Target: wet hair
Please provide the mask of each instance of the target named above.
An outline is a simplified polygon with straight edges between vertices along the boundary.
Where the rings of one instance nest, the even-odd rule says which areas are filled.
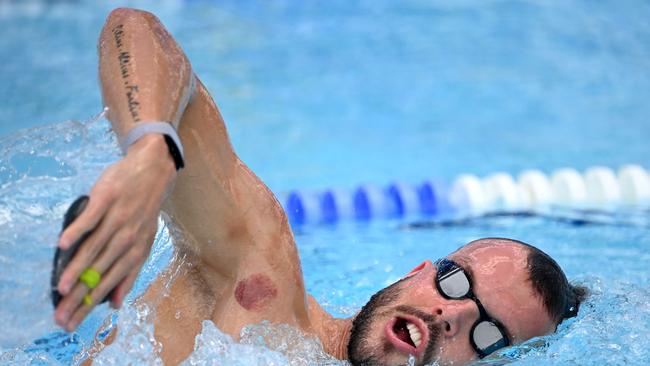
[[[529,244],[516,240],[509,239],[527,247],[529,251],[527,259],[527,264],[529,272],[529,280],[533,288],[541,297],[548,314],[551,318],[555,320],[556,325],[561,323],[564,319],[575,317],[577,315],[580,305],[588,295],[588,290],[586,287],[569,283],[564,273],[556,261],[544,252],[537,248]]]

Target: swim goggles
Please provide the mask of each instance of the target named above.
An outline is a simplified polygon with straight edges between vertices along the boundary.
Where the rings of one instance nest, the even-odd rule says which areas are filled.
[[[472,290],[472,282],[470,277],[460,265],[449,259],[443,258],[436,262],[437,269],[436,280],[436,285],[439,292],[444,298],[457,300],[466,299],[472,299],[477,305],[479,312],[479,317],[470,330],[470,343],[480,358],[483,358],[495,351],[501,348],[508,346],[510,342],[506,334],[505,329],[499,322],[490,317],[485,309]]]

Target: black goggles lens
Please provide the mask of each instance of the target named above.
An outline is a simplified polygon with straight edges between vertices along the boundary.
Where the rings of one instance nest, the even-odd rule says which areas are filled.
[[[471,280],[462,267],[450,260],[446,259],[441,259],[437,263],[436,285],[441,294],[448,299],[471,299],[476,303],[479,310],[480,316],[478,320],[474,325],[470,333],[470,337],[471,343],[478,355],[482,358],[499,349],[509,345],[509,341],[502,327],[495,321],[490,318],[478,299],[473,295]]]
[[[484,320],[476,323],[473,328],[471,334],[473,346],[480,358],[482,358],[501,348],[508,346],[509,342],[507,338],[503,333],[500,326],[489,320]]]
[[[448,267],[444,271],[439,267],[437,276],[438,286],[443,295],[451,299],[461,299],[469,297],[471,290],[471,284],[465,272],[459,267],[452,264],[445,267]]]

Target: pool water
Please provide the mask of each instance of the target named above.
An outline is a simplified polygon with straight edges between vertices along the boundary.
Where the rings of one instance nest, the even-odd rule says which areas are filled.
[[[567,166],[581,170],[595,164],[615,168],[631,162],[650,168],[650,104],[650,5],[643,1],[617,2],[409,1],[398,2],[380,1],[301,3],[290,2],[130,1],[130,5],[154,11],[176,37],[222,110],[234,145],[244,161],[279,195],[295,188],[351,187],[361,183],[385,184],[397,180],[415,183],[431,177],[449,180],[462,173],[483,175],[501,170],[513,174],[532,167],[549,172]],[[89,1],[9,1],[0,3],[0,233],[0,364],[67,364],[81,356],[102,322],[115,322],[125,334],[102,354],[101,364],[160,363],[151,352],[160,346],[151,340],[151,309],[133,304],[113,314],[105,306],[94,312],[75,334],[64,334],[54,326],[48,291],[50,265],[62,215],[75,196],[87,192],[102,169],[120,156],[104,118],[97,86],[95,41],[110,5]],[[421,218],[383,220],[294,227],[308,291],[337,316],[352,316],[374,292],[400,278],[423,259],[435,259],[480,236],[506,236],[533,243],[557,259],[571,280],[587,285],[593,293],[576,318],[562,324],[557,333],[500,352],[483,364],[563,365],[650,364],[650,343],[646,336],[650,323],[650,215],[647,207],[618,208],[597,220],[567,220],[551,216],[475,218],[461,225],[409,225]],[[245,330],[245,342],[236,344],[207,321],[188,364],[338,364],[323,354],[317,342],[280,326],[253,325]],[[173,256],[172,246],[163,227],[131,299],[136,297]]]

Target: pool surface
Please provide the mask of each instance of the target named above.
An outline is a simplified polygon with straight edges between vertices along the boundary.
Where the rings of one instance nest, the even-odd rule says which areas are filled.
[[[97,82],[96,40],[104,19],[113,5],[126,4],[155,12],[186,51],[195,70],[220,106],[239,156],[280,196],[293,189],[350,188],[362,183],[384,185],[394,181],[417,183],[430,178],[449,180],[465,172],[482,176],[499,171],[515,174],[531,167],[549,173],[564,166],[581,170],[598,164],[614,168],[633,163],[650,169],[650,6],[647,2],[527,1],[336,1],[305,3],[286,1],[119,1],[113,2],[69,1],[0,1],[0,233],[0,364],[65,365],[80,357],[102,323],[113,321],[124,331],[115,345],[105,349],[99,364],[160,364],[152,352],[159,346],[151,340],[151,309],[131,305],[115,313],[102,306],[73,334],[62,333],[53,323],[48,289],[51,262],[62,214],[75,197],[88,191],[103,168],[120,157],[104,117]],[[556,258],[571,280],[587,285],[593,293],[577,317],[562,324],[557,333],[505,350],[478,364],[559,365],[650,365],[650,253],[650,211],[645,206],[616,207],[597,219],[567,220],[563,216],[479,217],[457,225],[413,225],[420,217],[296,226],[295,231],[308,291],[337,316],[352,316],[374,292],[400,278],[423,259],[437,259],[476,238],[490,236],[512,237],[534,244]],[[318,343],[282,326],[253,325],[245,330],[244,343],[234,343],[207,321],[188,364],[328,365],[339,364],[322,353]],[[136,297],[173,257],[172,246],[163,227],[131,299]],[[281,352],[290,343],[294,350]]]

